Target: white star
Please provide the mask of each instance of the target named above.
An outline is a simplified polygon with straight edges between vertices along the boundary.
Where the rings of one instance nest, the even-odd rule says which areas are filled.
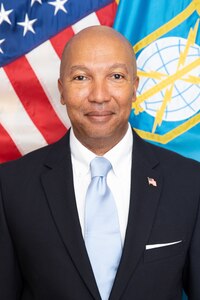
[[[27,13],[25,16],[25,18],[24,22],[18,22],[17,24],[23,27],[24,27],[23,37],[24,36],[25,36],[28,31],[30,31],[35,34],[35,32],[33,28],[33,24],[37,21],[37,19],[29,20],[28,15]]]
[[[0,40],[0,45],[5,41],[5,39],[1,39],[3,40]],[[1,52],[3,55],[3,51],[0,46],[0,54]]]
[[[56,15],[59,10],[61,10],[65,12],[66,14],[67,12],[66,8],[65,10],[64,4],[69,0],[56,0],[53,2],[48,2],[48,4],[55,6],[54,16],[55,15]]]
[[[2,22],[4,21],[10,24],[11,24],[9,17],[8,18],[9,14],[14,10],[7,10],[7,12],[4,8],[4,7],[3,3],[1,3],[0,18],[0,24],[4,23]]]
[[[31,5],[32,7],[34,3],[37,2],[41,4],[42,4],[42,0],[31,0]]]

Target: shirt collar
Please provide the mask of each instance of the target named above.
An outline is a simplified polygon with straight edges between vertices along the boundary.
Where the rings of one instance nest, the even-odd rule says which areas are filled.
[[[122,140],[103,156],[108,159],[112,165],[114,174],[117,176],[119,176],[126,171],[124,167],[126,165],[127,161],[131,163],[133,139],[133,136],[130,124],[129,123],[128,129]],[[70,133],[70,146],[74,172],[79,176],[89,174],[89,168],[91,160],[96,157],[96,154],[91,151],[81,144],[74,134],[73,128],[71,128]]]
[[[70,133],[70,146],[71,154],[73,165],[73,169],[76,175],[80,176],[81,175],[86,175],[89,171],[90,163],[91,161],[96,155],[80,143],[78,139],[76,137],[74,133],[73,128],[71,128]]]
[[[116,145],[110,150],[106,153],[105,153],[104,157],[108,159],[111,163],[113,168],[113,170],[116,176],[120,176],[123,174],[121,173],[126,173],[126,168],[123,166],[127,166],[127,162],[131,164],[132,155],[133,137],[132,129],[129,123],[128,129],[125,135],[120,142]]]

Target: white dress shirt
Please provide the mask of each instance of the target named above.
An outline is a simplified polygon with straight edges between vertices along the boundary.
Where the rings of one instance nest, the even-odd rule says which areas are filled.
[[[118,214],[122,244],[124,243],[125,236],[128,218],[130,195],[131,170],[132,162],[132,153],[133,137],[131,128],[130,123],[128,129],[123,139],[103,156],[108,159],[112,165],[113,169],[108,173],[107,178],[107,182],[113,194],[116,204]],[[73,172],[74,187],[77,207],[80,223],[83,235],[84,235],[84,220],[85,202],[85,198],[88,186],[91,180],[90,169],[90,163],[93,158],[97,156],[80,143],[74,134],[73,129],[71,129],[70,134],[70,143]]]

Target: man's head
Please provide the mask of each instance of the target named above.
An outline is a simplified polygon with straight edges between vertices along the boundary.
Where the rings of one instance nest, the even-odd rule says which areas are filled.
[[[61,96],[61,103],[66,106],[69,117],[75,134],[81,143],[97,154],[101,155],[108,151],[120,141],[126,132],[128,125],[128,120],[132,105],[136,98],[136,91],[138,84],[138,78],[136,72],[136,65],[135,58],[132,47],[126,39],[122,35],[111,28],[104,26],[94,26],[83,30],[76,35],[69,41],[64,50],[61,62],[60,77],[58,83]]]

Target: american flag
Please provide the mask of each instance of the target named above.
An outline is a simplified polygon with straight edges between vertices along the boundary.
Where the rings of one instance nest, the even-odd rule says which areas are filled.
[[[149,185],[151,185],[155,187],[157,187],[157,182],[152,178],[148,177],[148,181]]]
[[[59,67],[62,50],[66,42],[75,34],[84,28],[93,25],[105,25],[112,26],[116,12],[117,6],[116,1],[101,0],[18,0],[0,0],[0,163],[17,158],[33,150],[54,142],[63,136],[70,124],[65,108],[60,104],[59,95],[57,87],[57,80],[59,76]]]

